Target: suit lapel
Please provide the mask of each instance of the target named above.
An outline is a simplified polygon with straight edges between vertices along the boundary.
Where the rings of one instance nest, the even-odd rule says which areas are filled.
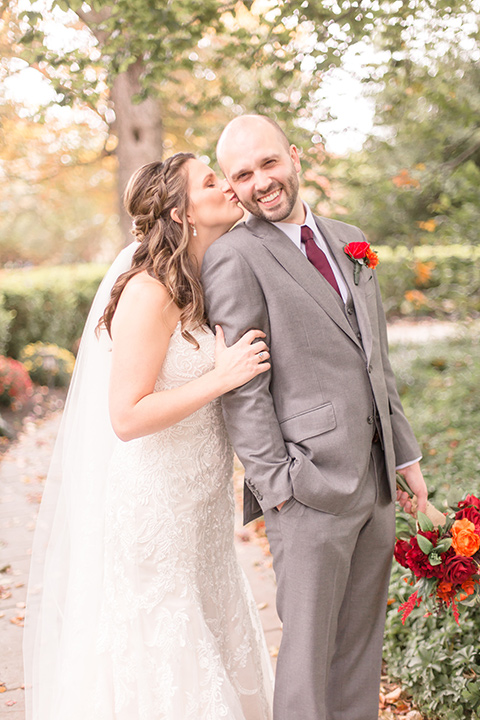
[[[365,284],[374,280],[369,280],[371,273],[367,268],[363,268],[360,273],[359,286],[355,285],[353,273],[354,266],[352,262],[345,253],[343,248],[347,244],[347,240],[343,240],[338,236],[333,236],[327,225],[322,219],[315,216],[315,220],[319,229],[326,241],[342,273],[351,295],[355,308],[356,315],[362,338],[363,347],[368,360],[370,358],[372,349],[372,331],[367,308],[365,296]]]
[[[344,313],[343,303],[336,292],[288,237],[280,230],[266,221],[250,216],[246,224],[248,228],[262,243],[284,269],[317,303],[331,318],[357,345],[361,346]]]

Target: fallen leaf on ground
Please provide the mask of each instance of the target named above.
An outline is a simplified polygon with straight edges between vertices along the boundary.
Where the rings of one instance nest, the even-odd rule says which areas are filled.
[[[2,693],[6,692],[6,688],[5,685],[1,684],[0,687],[0,693]]]
[[[10,590],[9,590],[3,586],[0,586],[0,600],[4,600],[9,598],[11,597],[11,593]]]
[[[11,706],[15,705],[17,701],[15,700],[9,700],[5,702],[6,707],[7,706]]]
[[[24,602],[18,602],[17,604],[16,602],[16,607],[20,609],[25,609],[26,607],[26,603]]]
[[[394,704],[400,697],[402,690],[399,686],[386,695],[385,696],[385,702],[388,704]]]
[[[268,603],[266,602],[261,603],[257,604],[257,608],[258,610],[262,610],[266,608],[268,605]]]
[[[276,657],[278,656],[279,648],[278,646],[270,646],[269,649],[269,653],[271,657]]]
[[[10,619],[10,621],[11,623],[20,627],[23,627],[24,625],[24,619],[25,619],[23,615],[19,615]]]

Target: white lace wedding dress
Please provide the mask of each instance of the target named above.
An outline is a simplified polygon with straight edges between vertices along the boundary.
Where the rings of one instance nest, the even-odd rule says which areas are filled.
[[[266,720],[271,717],[272,671],[255,604],[235,555],[233,521],[232,452],[223,422],[219,400],[207,405],[183,421],[159,433],[115,445],[108,476],[104,576],[97,647],[91,661],[95,666],[95,687],[87,688],[84,720]],[[199,351],[181,336],[180,323],[173,333],[162,371],[156,383],[156,391],[179,386],[213,368],[214,338],[210,330],[192,332],[200,345]]]

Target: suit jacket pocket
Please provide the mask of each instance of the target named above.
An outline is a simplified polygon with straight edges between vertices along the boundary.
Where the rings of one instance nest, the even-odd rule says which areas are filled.
[[[336,419],[333,404],[329,402],[322,405],[281,421],[280,426],[284,438],[286,442],[300,443],[309,438],[328,432],[336,427]]]

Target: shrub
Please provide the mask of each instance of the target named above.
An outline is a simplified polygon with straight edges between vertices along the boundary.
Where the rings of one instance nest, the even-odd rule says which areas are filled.
[[[393,249],[387,246],[375,247],[379,255],[378,275],[387,317],[414,317],[431,316],[441,319],[451,319],[458,320],[480,315],[480,246],[452,245],[450,246],[418,246],[412,249],[402,246]]]
[[[0,356],[6,353],[7,348],[10,338],[10,329],[15,313],[4,308],[0,304]]]
[[[444,341],[423,346],[403,345],[391,347],[391,357],[403,403],[422,448],[422,467],[433,502],[441,511],[470,492],[478,496],[480,490],[480,460],[478,452],[478,438],[480,434],[480,338],[467,336],[450,342]],[[411,592],[404,579],[402,570],[395,566],[390,586],[391,603],[387,613],[384,654],[390,676],[401,681],[411,692],[417,705],[426,717],[438,720],[477,720],[480,716],[480,651],[478,645],[480,630],[480,610],[476,608],[462,609],[458,626],[451,615],[423,617],[424,609],[415,609],[403,627],[398,608]],[[399,523],[405,514],[398,510]]]
[[[32,393],[32,383],[28,373],[24,366],[18,361],[4,356],[0,356],[0,404],[9,407],[13,407],[20,406],[26,402]]]
[[[14,315],[10,328],[10,335],[5,350],[11,357],[18,358],[21,349],[28,344],[39,341],[56,344],[70,350],[74,350],[83,328],[92,301],[99,284],[106,270],[106,265],[82,265],[2,271],[0,275],[0,307]]]
[[[75,363],[75,357],[71,352],[54,344],[50,344],[39,342],[27,345],[20,353],[19,358],[28,372],[32,381],[37,384],[52,387],[65,387],[69,384]]]

